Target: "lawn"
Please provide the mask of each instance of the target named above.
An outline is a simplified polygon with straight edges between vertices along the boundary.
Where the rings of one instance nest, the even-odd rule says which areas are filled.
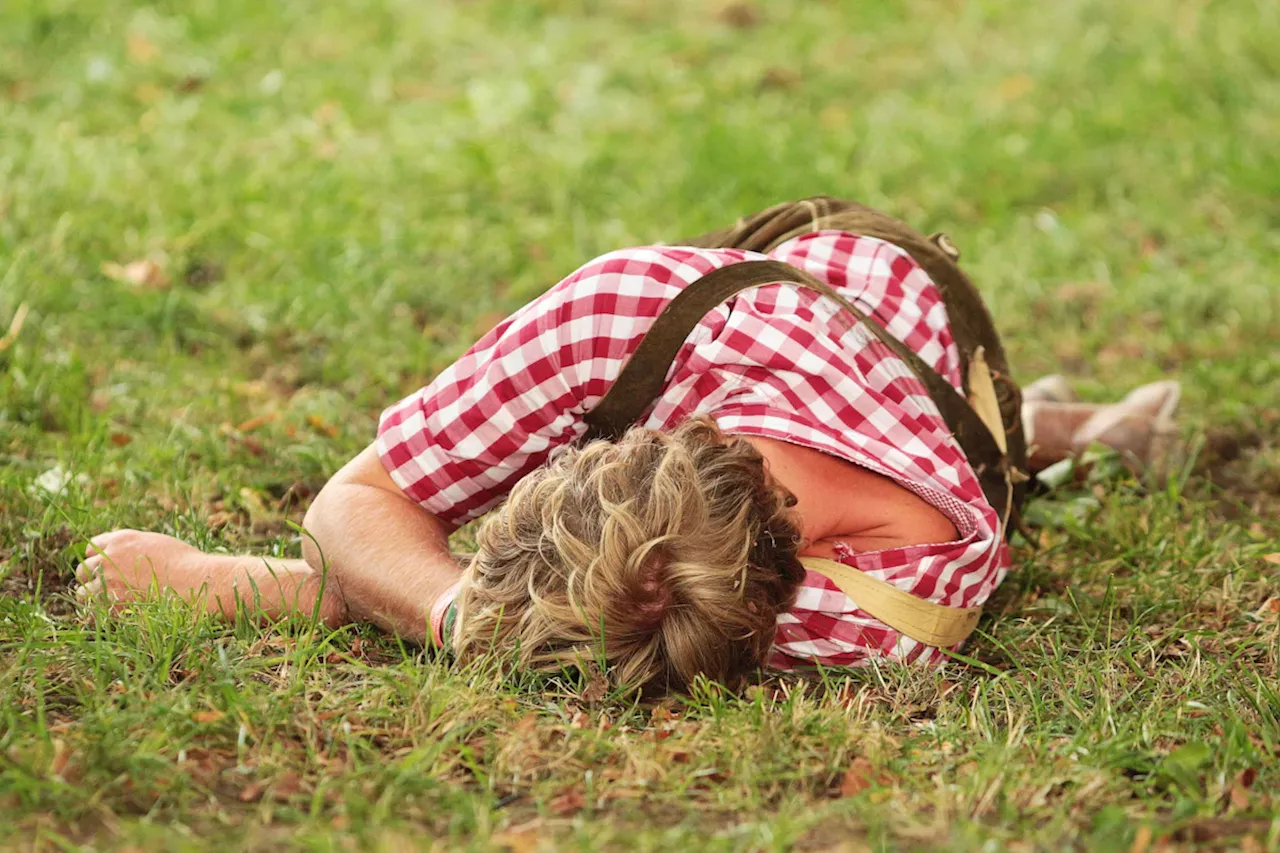
[[[105,0],[9,0],[0,6],[0,828],[0,849],[71,849],[680,850],[1280,850],[1280,247],[1280,4],[1267,0],[1018,3],[1004,0],[541,0],[121,3]],[[497,320],[592,256],[616,247],[695,234],[776,201],[822,192],[858,199],[953,238],[996,315],[1020,378],[1063,371],[1092,399],[1170,375],[1184,382],[1186,456],[1167,483],[1146,483],[1109,465],[1037,502],[1038,551],[1023,544],[964,659],[935,672],[888,667],[761,683],[739,698],[708,684],[691,697],[644,707],[577,682],[506,684],[484,668],[460,670],[371,630],[216,623],[164,600],[115,616],[75,608],[67,586],[88,536],[124,525],[171,532],[205,547],[296,554],[304,508],[329,475],[372,439],[380,408],[424,383]]]

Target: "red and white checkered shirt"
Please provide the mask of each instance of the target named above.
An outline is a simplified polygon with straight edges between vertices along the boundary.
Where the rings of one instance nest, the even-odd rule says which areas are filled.
[[[724,265],[770,257],[804,270],[842,292],[959,389],[960,363],[939,289],[907,253],[886,241],[823,230],[789,240],[767,255],[739,250],[657,246],[618,250],[590,262],[500,324],[429,385],[387,409],[381,419],[377,448],[394,481],[426,510],[454,526],[476,518],[501,501],[520,479],[587,431],[584,416],[606,392],[658,314],[685,285]],[[848,321],[835,303],[781,282],[744,291],[708,313],[689,336],[668,373],[663,394],[643,424],[667,430],[695,413],[709,413],[726,433],[769,437],[824,451],[892,479],[943,511],[959,532],[955,541],[866,552],[839,551],[839,560],[924,599],[949,606],[972,607],[985,602],[1009,568],[996,511],[985,500],[977,478],[920,381],[873,333]],[[934,662],[946,657],[938,650],[901,635],[867,614],[825,577],[809,571],[790,610],[779,617],[772,666],[782,669],[813,663],[840,667],[881,659]]]

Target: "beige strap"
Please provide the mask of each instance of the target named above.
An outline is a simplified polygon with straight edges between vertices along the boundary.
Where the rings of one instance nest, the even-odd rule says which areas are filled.
[[[982,608],[956,608],[930,602],[904,591],[889,583],[869,576],[855,568],[824,558],[804,557],[800,560],[806,568],[828,578],[864,611],[904,635],[930,646],[948,648],[958,645],[970,635],[980,620]]]

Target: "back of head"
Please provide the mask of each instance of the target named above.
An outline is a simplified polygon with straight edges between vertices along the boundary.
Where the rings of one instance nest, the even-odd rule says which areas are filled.
[[[773,642],[777,614],[789,605],[804,571],[796,558],[800,537],[789,494],[771,482],[759,453],[745,441],[725,438],[711,420],[697,417],[668,434],[636,427],[615,443],[599,441],[564,452],[544,468],[527,475],[478,532],[478,554],[467,571],[459,599],[457,653],[463,659],[492,652],[513,654],[518,665],[549,671],[605,657],[615,682],[657,692],[685,690],[698,674],[732,687],[762,664]]]

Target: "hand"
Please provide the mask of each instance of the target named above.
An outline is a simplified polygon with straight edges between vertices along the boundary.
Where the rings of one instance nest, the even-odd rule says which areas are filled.
[[[195,592],[201,585],[200,561],[205,555],[199,549],[171,536],[155,533],[124,529],[101,534],[90,540],[86,560],[77,567],[76,577],[80,584],[75,591],[77,597],[83,599],[96,595],[104,595],[117,603],[147,598],[154,587],[186,593]]]

